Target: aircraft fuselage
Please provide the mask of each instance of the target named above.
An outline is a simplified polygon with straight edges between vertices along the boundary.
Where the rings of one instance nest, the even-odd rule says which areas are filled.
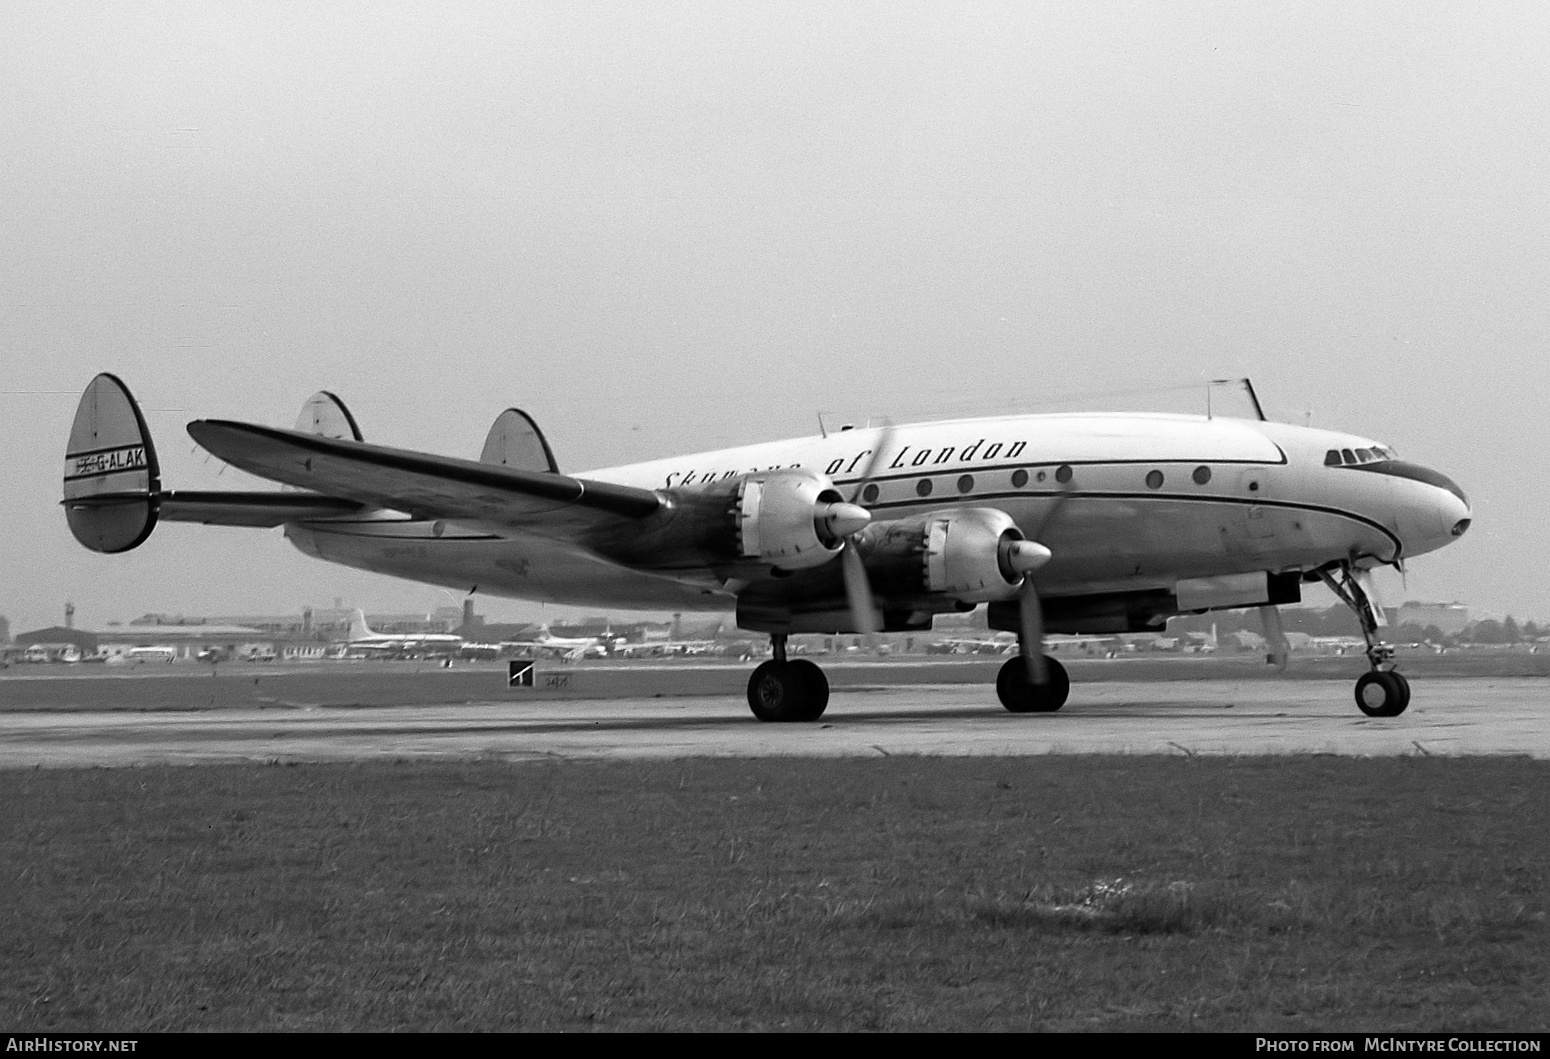
[[[879,523],[955,508],[989,508],[1007,512],[1025,534],[1035,534],[1054,556],[1038,575],[1039,592],[1047,598],[1174,589],[1178,582],[1260,572],[1303,572],[1340,560],[1369,568],[1438,549],[1465,531],[1471,512],[1461,489],[1439,473],[1397,459],[1386,447],[1354,435],[1250,420],[1133,414],[1084,414],[1002,417],[851,430],[584,472],[587,479],[643,487],[682,503],[750,473],[795,469],[823,476],[849,499],[869,467],[873,476],[858,500]],[[418,520],[388,510],[365,517],[289,523],[285,533],[305,553],[356,568],[483,593],[570,604],[675,610],[731,609],[738,587],[723,568],[677,564],[670,571],[633,569],[576,543],[471,523]]]

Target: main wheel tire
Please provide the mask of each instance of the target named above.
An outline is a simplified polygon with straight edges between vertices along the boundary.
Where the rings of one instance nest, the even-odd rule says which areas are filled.
[[[766,661],[755,669],[749,680],[747,696],[751,710],[759,720],[769,722],[797,722],[814,720],[821,715],[827,703],[828,685],[820,669],[811,662],[799,659],[793,662]]]
[[[1355,687],[1355,701],[1361,711],[1369,717],[1394,717],[1403,713],[1410,701],[1410,690],[1408,680],[1394,671],[1370,671],[1359,678]]]
[[[1055,712],[1063,706],[1069,694],[1069,677],[1064,667],[1053,658],[1045,658],[1048,680],[1045,685],[1036,685],[1029,680],[1025,663],[1021,656],[1011,657],[1000,669],[996,683],[998,697],[1005,708],[1012,713]]]
[[[788,664],[806,683],[809,699],[805,711],[794,720],[803,721],[817,721],[823,714],[827,705],[830,690],[828,681],[821,667],[807,659],[793,659]]]

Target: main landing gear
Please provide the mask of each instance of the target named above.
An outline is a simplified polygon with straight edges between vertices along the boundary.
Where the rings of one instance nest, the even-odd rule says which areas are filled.
[[[1005,708],[1012,713],[1051,712],[1059,710],[1068,697],[1070,685],[1069,677],[1064,667],[1056,660],[1047,656],[1044,660],[1047,679],[1044,684],[1035,684],[1029,679],[1027,662],[1020,656],[1009,658],[999,671],[996,683],[998,697]]]
[[[829,694],[828,682],[819,666],[805,659],[787,660],[785,634],[772,635],[774,657],[758,666],[750,677],[747,696],[751,710],[759,720],[770,722],[811,722],[821,717],[827,705]]]
[[[748,683],[747,697],[750,708],[759,720],[769,722],[812,722],[822,717],[828,703],[829,684],[821,668],[807,659],[787,659],[785,635],[775,634],[772,638],[773,658],[762,663],[753,672]],[[996,685],[1000,702],[1012,713],[1051,712],[1058,711],[1068,698],[1070,683],[1066,669],[1053,658],[1045,658],[1047,682],[1037,685],[1029,679],[1025,660],[1021,656],[1010,658],[998,673]]]
[[[1370,595],[1362,585],[1357,573],[1348,562],[1337,567],[1338,578],[1328,571],[1320,571],[1320,576],[1326,584],[1358,617],[1367,646],[1366,652],[1371,669],[1359,678],[1355,687],[1355,701],[1361,712],[1372,717],[1393,717],[1402,714],[1409,705],[1411,692],[1408,680],[1394,669],[1394,648],[1379,637],[1379,620]]]

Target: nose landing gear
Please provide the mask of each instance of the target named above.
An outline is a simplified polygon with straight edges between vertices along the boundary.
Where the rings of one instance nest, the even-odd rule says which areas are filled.
[[[1379,629],[1381,622],[1369,594],[1360,581],[1358,573],[1349,563],[1342,563],[1337,567],[1338,577],[1324,569],[1318,573],[1326,584],[1357,616],[1367,645],[1366,652],[1371,669],[1357,680],[1354,699],[1361,712],[1372,717],[1393,717],[1402,714],[1409,705],[1411,692],[1408,680],[1394,669],[1394,647],[1380,639]]]

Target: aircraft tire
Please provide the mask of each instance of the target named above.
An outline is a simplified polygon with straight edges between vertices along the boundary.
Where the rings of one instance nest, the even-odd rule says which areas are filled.
[[[1053,658],[1045,657],[1049,682],[1042,686],[1033,684],[1028,678],[1025,663],[1020,656],[1011,657],[1000,669],[996,683],[997,693],[1002,704],[1010,713],[1057,712],[1065,703],[1069,694],[1069,676],[1063,665]]]
[[[1372,717],[1393,717],[1401,715],[1410,703],[1410,687],[1407,679],[1395,671],[1370,671],[1359,678],[1355,687],[1355,700],[1360,710],[1366,715]]]
[[[825,711],[829,697],[829,684],[821,667],[807,659],[794,659],[787,664],[800,675],[806,683],[809,698],[806,709],[798,720],[805,721],[814,721],[820,718]]]
[[[800,659],[793,662],[766,661],[756,668],[750,676],[747,697],[752,712],[761,721],[783,723],[817,720],[826,706],[828,689],[826,678],[815,664]]]

